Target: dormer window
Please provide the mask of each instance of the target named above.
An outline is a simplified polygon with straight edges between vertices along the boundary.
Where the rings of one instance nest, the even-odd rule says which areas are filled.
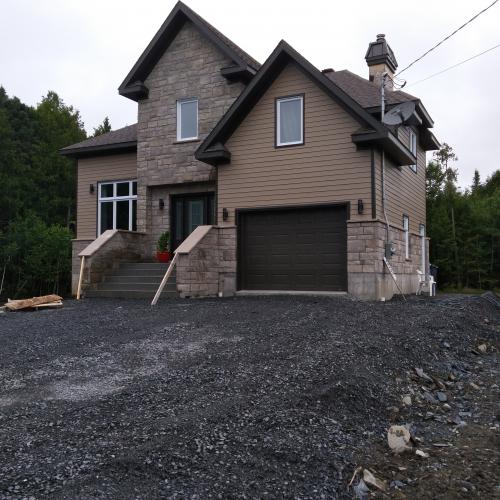
[[[412,154],[416,157],[417,155],[417,137],[415,132],[411,129],[409,129],[409,148]],[[414,165],[410,165],[411,170],[416,173],[417,171],[417,166],[415,163]]]
[[[198,139],[198,99],[194,98],[188,98],[188,99],[177,100],[177,141],[186,141]]]
[[[304,97],[301,95],[279,98],[276,100],[276,146],[278,147],[304,144]]]

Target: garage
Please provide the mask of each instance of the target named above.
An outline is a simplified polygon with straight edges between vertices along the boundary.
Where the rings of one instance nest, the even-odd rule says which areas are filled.
[[[347,291],[347,205],[330,205],[323,206],[241,211],[238,212],[238,287],[242,290],[285,290],[308,291]]]

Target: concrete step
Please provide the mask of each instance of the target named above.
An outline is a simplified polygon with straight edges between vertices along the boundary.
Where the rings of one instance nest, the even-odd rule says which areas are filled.
[[[105,282],[114,283],[147,283],[159,285],[164,275],[161,276],[123,275],[112,274],[105,277]],[[170,276],[168,283],[176,283],[176,276]]]
[[[109,281],[105,281],[97,285],[97,290],[115,290],[119,291],[124,290],[149,291],[155,293],[159,286],[160,282],[156,283],[114,283]],[[165,291],[169,291],[176,292],[176,284],[168,282],[164,288]]]
[[[118,268],[118,269],[110,273],[109,276],[132,276],[146,277],[158,278],[160,281],[166,273],[166,269],[162,270],[158,270],[152,269],[151,270],[145,269],[140,270],[126,269]]]
[[[85,293],[85,297],[92,298],[130,298],[145,299],[151,301],[153,298],[155,292],[139,290],[118,290],[101,289],[97,290],[90,290]],[[164,290],[161,295],[161,299],[168,298],[175,298],[178,296],[176,292],[166,291]]]
[[[165,273],[168,268],[169,264],[168,263],[146,262],[140,262],[138,263],[121,263],[119,269],[123,270],[124,269],[136,271],[140,271],[145,270],[149,271],[154,270]]]

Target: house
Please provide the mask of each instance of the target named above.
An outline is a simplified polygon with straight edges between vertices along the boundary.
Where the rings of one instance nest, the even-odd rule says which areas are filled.
[[[384,36],[379,34],[366,53],[367,80],[347,70],[319,70],[282,40],[262,65],[186,6],[179,1],[118,89],[120,94],[138,103],[138,123],[64,148],[60,153],[77,159],[78,176],[77,203],[77,233],[73,245],[73,287],[74,291],[82,268],[83,284],[88,294],[108,289],[103,284],[123,262],[152,260],[159,235],[170,230],[172,250],[178,250],[176,283],[170,289],[183,297],[233,294],[238,291],[284,291],[347,292],[364,299],[389,299],[395,293],[416,291],[418,279],[417,269],[428,268],[425,229],[425,175],[426,151],[440,147],[430,130],[434,124],[420,99],[392,87],[397,61]],[[385,113],[404,104],[404,121],[396,126],[381,123],[383,88]],[[81,268],[80,256],[87,256]]]

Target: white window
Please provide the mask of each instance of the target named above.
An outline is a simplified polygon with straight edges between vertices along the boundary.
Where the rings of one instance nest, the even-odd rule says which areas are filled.
[[[130,180],[124,181],[103,182],[98,184],[98,235],[109,229],[121,229],[125,230],[136,231],[137,195],[137,181]]]
[[[303,133],[303,104],[304,100],[303,96],[295,96],[291,97],[280,98],[276,102],[276,124],[277,128],[276,132],[277,146],[282,146],[303,144],[304,140]]]
[[[412,130],[410,128],[409,133],[409,148],[412,153],[416,158],[417,155],[417,138],[416,133]],[[417,166],[415,163],[414,165],[410,165],[410,167],[416,174],[417,170]]]
[[[405,215],[403,217],[404,241],[405,249],[405,258],[409,260],[410,254],[410,250],[409,245],[410,247],[410,243],[409,236],[410,238],[409,231],[409,217]]]
[[[198,100],[195,98],[177,100],[177,140],[179,141],[194,140],[198,138]]]

